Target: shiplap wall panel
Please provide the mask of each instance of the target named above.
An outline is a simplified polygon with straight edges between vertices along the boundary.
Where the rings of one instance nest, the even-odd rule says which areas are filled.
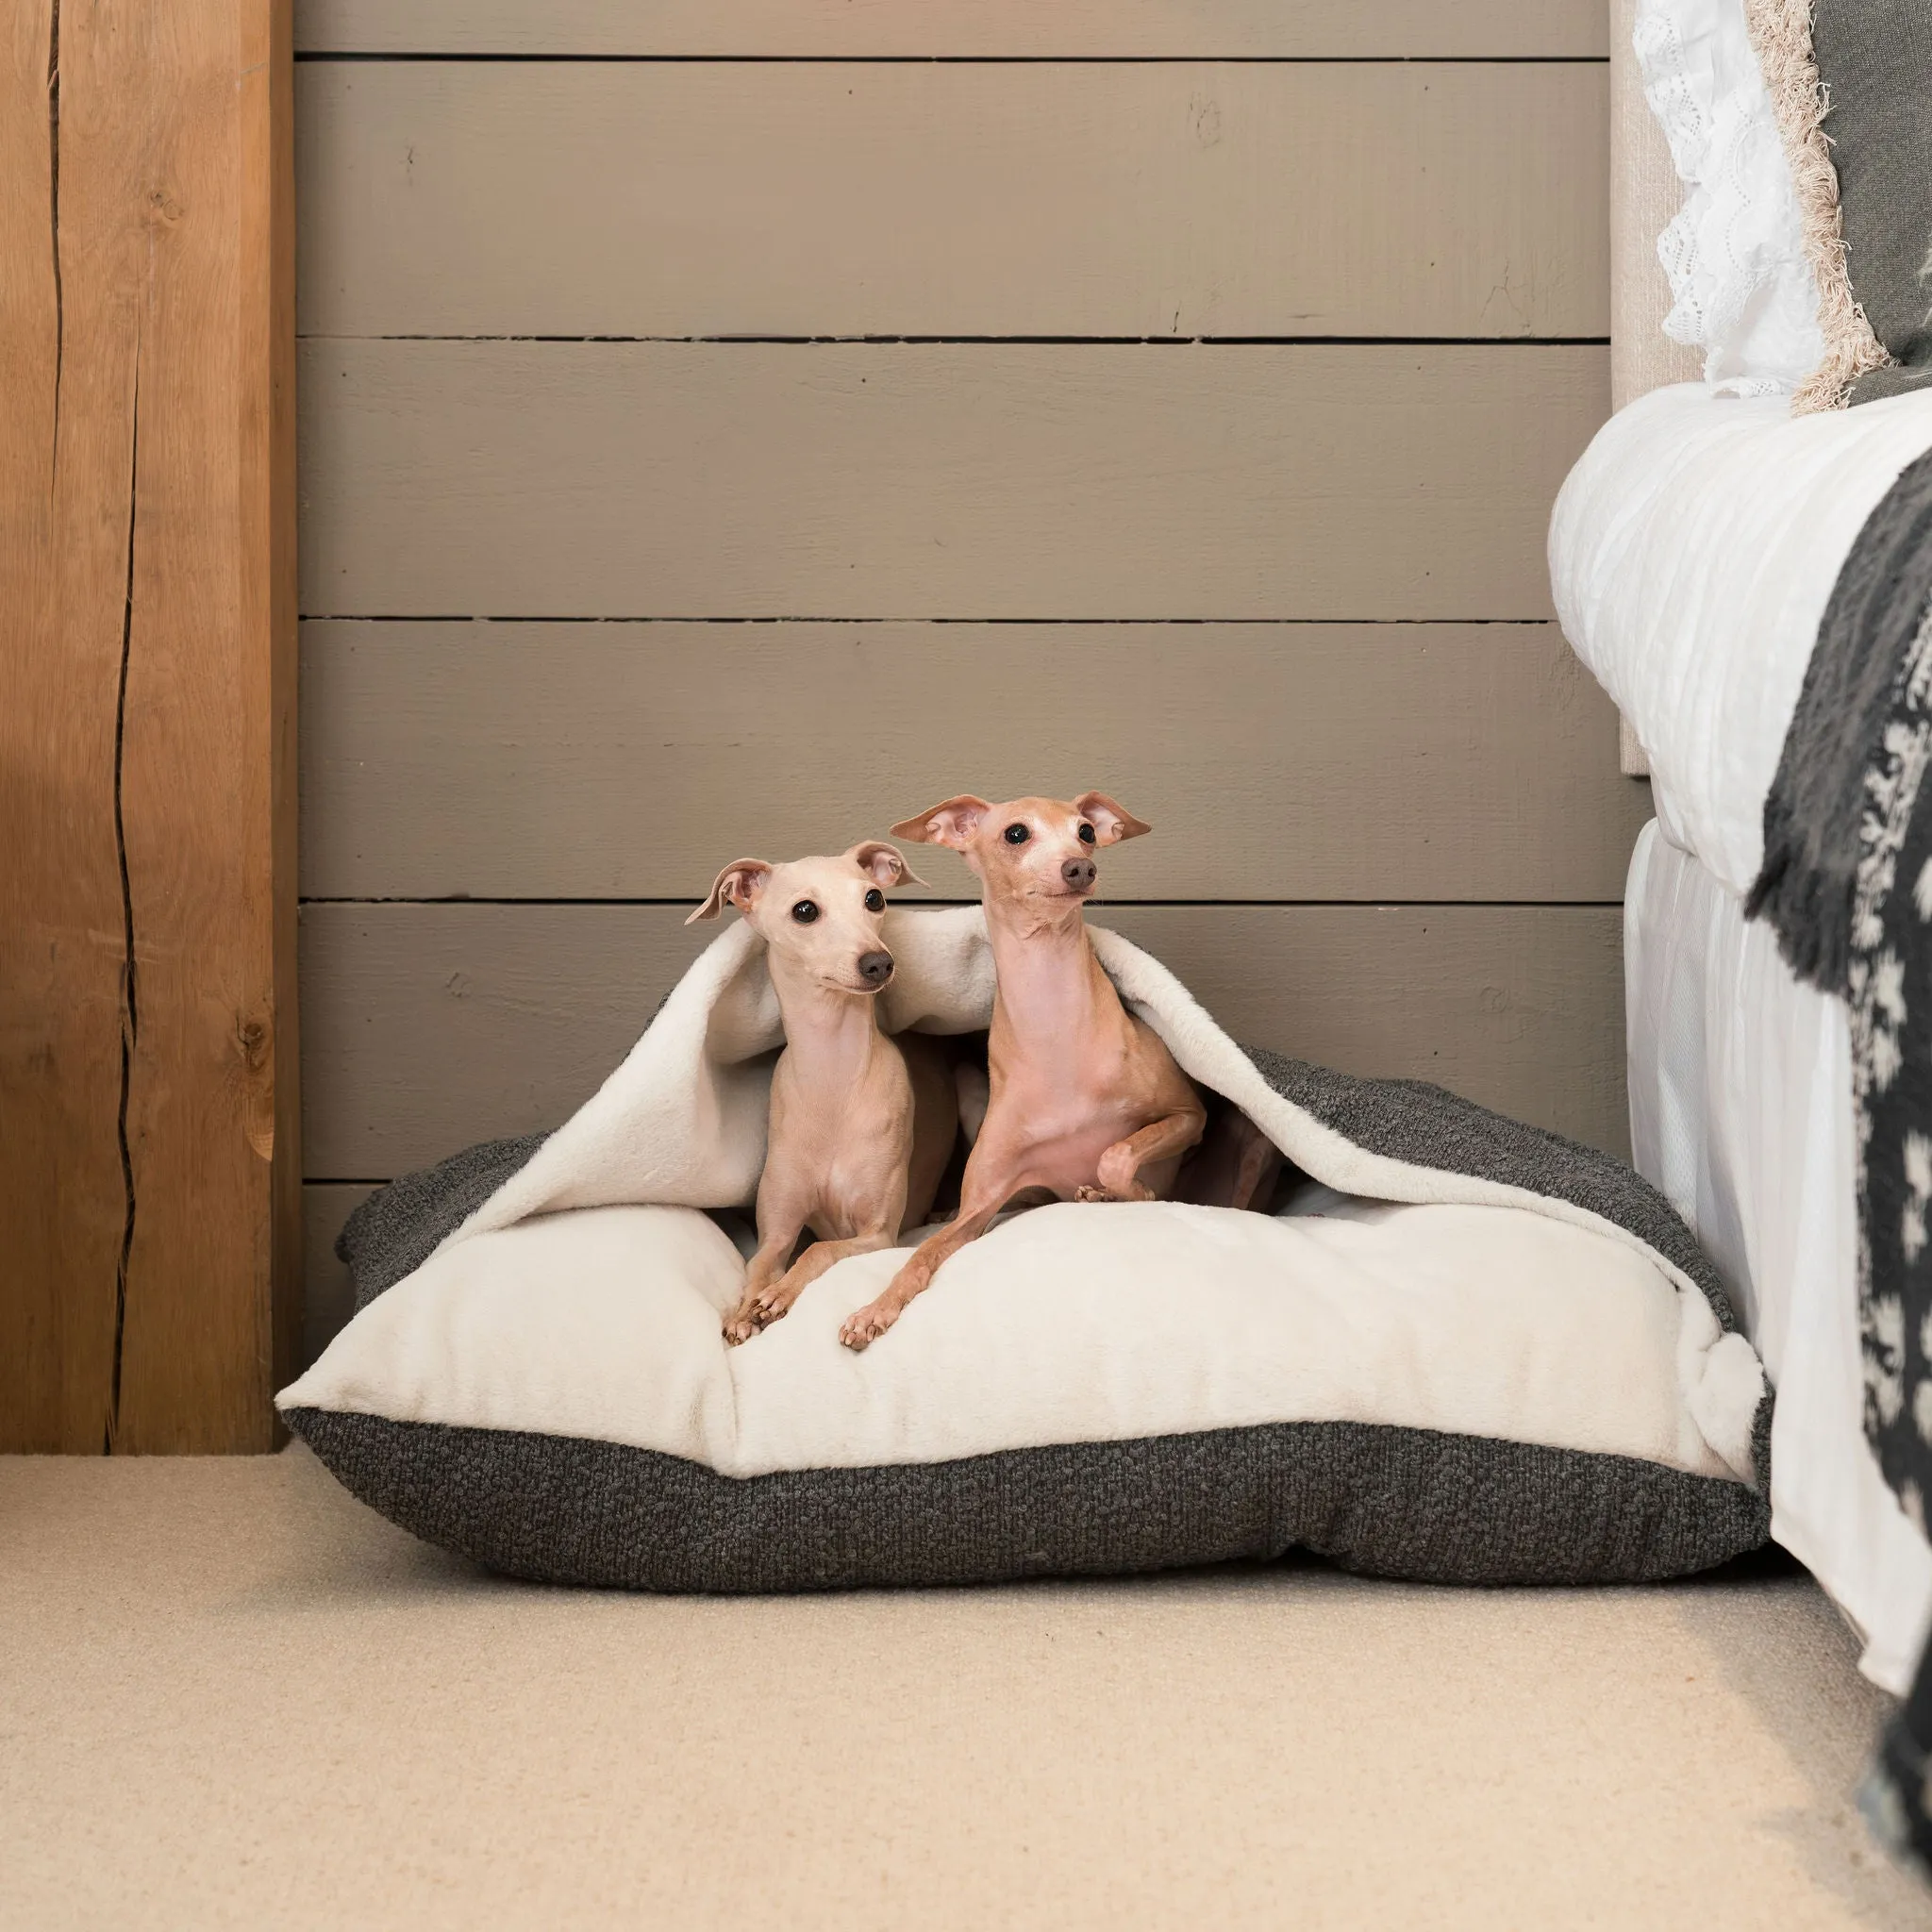
[[[608,0],[295,0],[297,46],[311,51],[789,58],[1296,58],[1458,57],[1602,58],[1607,49],[1603,0],[667,0],[641,5]]]
[[[311,1178],[376,1179],[431,1162],[476,1141],[556,1125],[594,1091],[648,1022],[662,993],[718,928],[686,928],[683,906],[310,905],[304,909],[305,1151]],[[1362,1073],[1427,1077],[1513,1114],[1619,1152],[1626,1145],[1622,1078],[1621,914],[1616,907],[1203,907],[1099,908],[1093,916],[1165,959],[1237,1039]]]
[[[1642,796],[1612,779],[1610,713],[1548,629],[1543,533],[1556,485],[1607,409],[1607,352],[1585,342],[1025,343],[959,337],[1600,337],[1607,327],[1605,9],[1534,0],[306,0],[297,31],[310,51],[550,57],[539,61],[312,60],[303,69],[305,606],[308,626],[304,727],[307,891],[303,935],[310,1252],[322,1254],[362,1186],[489,1135],[557,1123],[596,1088],[713,927],[685,930],[683,909],[724,857],[842,842],[956,785],[1134,787],[1158,836],[1108,859],[1108,889],[1141,899],[1614,900]],[[1114,905],[1097,915],[1161,953],[1239,1035],[1360,1071],[1422,1074],[1601,1145],[1624,1146],[1615,905]],[[579,335],[948,337],[867,344],[367,340]],[[340,1270],[325,1258],[311,1345],[342,1300]],[[922,853],[942,890],[964,889],[949,857]],[[451,894],[507,903],[347,903]]]
[[[307,62],[299,90],[302,330],[316,335],[1353,337],[1591,337],[1607,333],[1607,80],[1602,64],[558,62]]]
[[[798,344],[309,341],[302,364],[305,615],[1366,619],[1543,618],[1551,614],[1544,536],[1556,488],[1607,412],[1607,350],[1572,345]]]
[[[379,1180],[420,1167],[480,1141],[556,1125],[592,1094],[651,1019],[660,998],[721,928],[684,925],[688,907],[309,904],[302,911],[301,956],[305,1007],[304,1163],[310,1179]]]
[[[954,790],[993,796],[1102,786],[1156,824],[1158,835],[1105,858],[1108,891],[1136,899],[1615,899],[1647,800],[1614,770],[1615,710],[1552,625],[574,624],[312,621],[304,626],[304,892],[325,898],[699,897],[728,858],[843,849]],[[915,855],[922,874],[949,894],[976,891],[957,856],[932,848]]]

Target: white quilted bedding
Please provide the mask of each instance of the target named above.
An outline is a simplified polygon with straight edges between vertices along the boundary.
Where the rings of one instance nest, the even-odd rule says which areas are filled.
[[[1554,596],[1565,635],[1629,720],[1651,760],[1657,811],[1668,836],[1736,893],[1747,892],[1762,863],[1761,814],[1821,619],[1843,558],[1867,517],[1906,465],[1932,445],[1932,392],[1793,419],[1785,398],[1717,396],[1699,384],[1655,391],[1606,424],[1567,479],[1553,514],[1549,549]]]

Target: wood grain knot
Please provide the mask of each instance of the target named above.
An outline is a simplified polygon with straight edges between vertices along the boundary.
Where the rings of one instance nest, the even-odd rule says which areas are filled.
[[[275,1088],[271,1065],[274,1041],[273,1025],[263,1018],[252,1017],[238,1021],[236,1036],[247,1075],[242,1095],[242,1124],[252,1153],[264,1161],[273,1161],[275,1145]]]
[[[268,1061],[272,1041],[271,1028],[258,1018],[242,1021],[238,1028],[238,1039],[245,1062],[251,1071],[259,1071]]]

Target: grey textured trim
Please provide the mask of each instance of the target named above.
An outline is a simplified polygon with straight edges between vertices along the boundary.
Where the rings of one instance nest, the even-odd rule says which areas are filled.
[[[1737,1327],[1735,1315],[1719,1275],[1666,1197],[1627,1165],[1606,1153],[1494,1112],[1441,1087],[1420,1081],[1362,1078],[1253,1047],[1243,1049],[1274,1091],[1363,1150],[1420,1168],[1465,1174],[1578,1206],[1630,1232],[1698,1285],[1726,1332]]]
[[[1932,593],[1932,452],[1907,466],[1866,521],[1841,566],[1824,614],[1763,810],[1764,860],[1745,904],[1745,916],[1768,921],[1794,974],[1829,993],[1846,994],[1851,962],[1853,904],[1868,796],[1865,774],[1882,762],[1883,741],[1906,658]]]
[[[506,1574],[537,1581],[672,1591],[763,1592],[893,1585],[962,1585],[1048,1575],[1126,1574],[1309,1551],[1360,1573],[1444,1584],[1573,1584],[1655,1581],[1711,1567],[1768,1541],[1769,1505],[1754,1489],[1636,1459],[1403,1428],[1343,1423],[1307,1423],[1005,1452],[942,1463],[802,1471],[739,1480],[657,1452],[575,1439],[408,1423],[306,1407],[285,1417],[351,1492],[414,1534]]]
[[[425,1170],[404,1175],[367,1197],[347,1218],[335,1242],[336,1256],[350,1269],[358,1313],[380,1293],[419,1268],[447,1234],[467,1220],[536,1154],[549,1135],[539,1133],[475,1145]]]

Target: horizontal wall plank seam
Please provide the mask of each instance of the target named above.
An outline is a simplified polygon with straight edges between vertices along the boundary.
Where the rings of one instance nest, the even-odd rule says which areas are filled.
[[[1145,56],[1030,56],[862,55],[650,54],[537,52],[307,51],[294,55],[298,63],[408,64],[431,63],[555,65],[822,65],[872,66],[1607,66],[1607,57],[1572,55],[1462,56],[1335,55],[1329,56],[1155,55]]]
[[[1127,897],[1089,901],[1089,910],[1103,916],[1109,908],[1167,908],[1208,909],[1234,906],[1266,908],[1374,908],[1380,909],[1590,909],[1622,905],[1622,898],[1539,899],[1503,898],[1433,899],[1369,897],[1354,898],[1263,898],[1229,896],[1219,898]],[[694,903],[691,897],[560,896],[498,896],[460,893],[442,895],[360,896],[321,895],[302,897],[301,906],[479,907],[652,907],[684,908]],[[971,899],[935,898],[894,902],[906,909],[937,909],[979,903]]]
[[[345,333],[302,332],[304,341],[466,343],[651,344],[765,347],[772,346],[1154,346],[1185,348],[1310,346],[1527,348],[1609,347],[1608,336],[1550,336],[1476,337],[1443,335],[821,335],[796,336],[763,334],[684,335],[442,333]]]
[[[617,625],[807,625],[871,626],[894,625],[1043,626],[1047,625],[1191,626],[1210,628],[1228,625],[1287,626],[1329,626],[1334,625],[1425,627],[1470,626],[1549,627],[1556,621],[1546,617],[1354,617],[1343,619],[1287,617],[1220,618],[1079,616],[1060,617],[890,616],[519,616],[472,612],[426,613],[303,612],[302,622],[337,624]]]

